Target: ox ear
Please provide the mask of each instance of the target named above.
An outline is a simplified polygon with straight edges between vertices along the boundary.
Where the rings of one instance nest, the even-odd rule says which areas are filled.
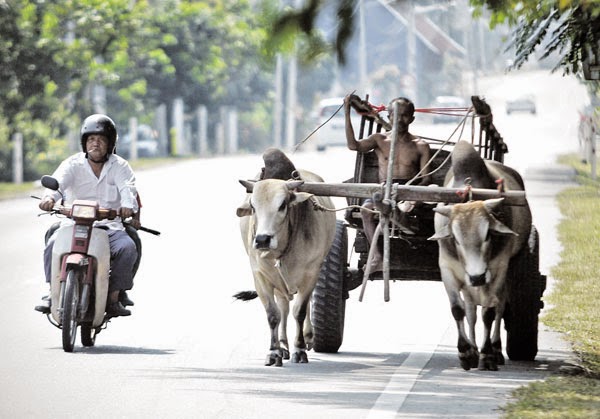
[[[437,207],[433,208],[433,211],[447,217],[450,217],[452,209],[452,207],[451,206],[439,204]]]
[[[517,236],[519,235],[503,223],[498,220],[492,215],[490,213],[490,227],[489,225],[490,230],[497,233],[510,235],[511,234]]]
[[[248,196],[241,205],[237,208],[236,213],[237,217],[242,217],[252,215],[252,208],[250,204],[250,200]]]
[[[428,238],[428,240],[436,241],[439,240],[451,238],[451,235],[449,225],[446,225],[438,231],[436,231],[434,235]]]
[[[518,236],[518,234],[494,217],[495,216],[491,213],[501,205],[504,198],[497,198],[495,199],[489,199],[484,201],[484,206],[489,215],[490,229],[492,231],[498,233]]]
[[[292,198],[290,201],[289,205],[291,206],[304,202],[309,199],[314,195],[306,192],[294,192],[296,193],[292,193]]]

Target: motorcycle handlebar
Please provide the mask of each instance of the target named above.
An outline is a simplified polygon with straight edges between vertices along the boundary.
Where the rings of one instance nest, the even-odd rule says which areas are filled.
[[[99,208],[97,220],[106,219],[114,219],[117,215],[117,211],[112,209]],[[72,207],[68,206],[61,205],[53,208],[49,213],[59,213],[72,219],[72,213],[71,215]],[[157,236],[161,235],[161,232],[153,229],[141,226],[137,229]],[[31,197],[36,199],[40,199],[39,197],[31,195]],[[124,223],[130,225],[130,223],[124,220]]]
[[[102,208],[98,208],[96,214],[95,220],[100,220],[107,219],[111,220],[115,218],[118,214],[116,210],[112,209]],[[69,218],[74,218],[72,212],[72,206],[64,205],[56,206],[50,212],[54,213],[58,213],[65,216]]]

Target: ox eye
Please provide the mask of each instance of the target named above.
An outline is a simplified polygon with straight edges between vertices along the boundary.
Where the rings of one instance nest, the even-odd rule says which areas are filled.
[[[286,208],[286,203],[285,201],[279,206],[278,210],[279,212],[283,212]]]

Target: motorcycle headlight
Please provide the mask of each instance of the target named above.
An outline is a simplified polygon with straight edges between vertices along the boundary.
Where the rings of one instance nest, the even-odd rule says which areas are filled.
[[[77,218],[91,219],[95,219],[96,217],[96,208],[92,206],[78,205],[73,205],[72,210],[72,217]]]

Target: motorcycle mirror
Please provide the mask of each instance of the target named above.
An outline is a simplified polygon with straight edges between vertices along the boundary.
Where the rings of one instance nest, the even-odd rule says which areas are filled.
[[[46,188],[57,191],[59,189],[59,185],[58,181],[54,178],[52,176],[44,175],[41,179],[41,184]]]

